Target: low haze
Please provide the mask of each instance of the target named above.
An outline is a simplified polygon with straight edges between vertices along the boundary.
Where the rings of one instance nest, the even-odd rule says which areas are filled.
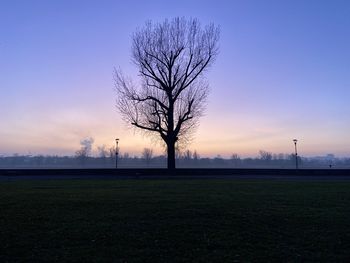
[[[277,153],[292,153],[294,149],[292,139],[297,138],[300,155],[306,156],[332,153],[338,156],[350,156],[350,106],[348,101],[350,96],[350,1],[245,1],[175,1],[170,5],[160,1],[0,1],[0,110],[1,114],[0,135],[0,155],[18,153],[73,155],[85,138],[93,138],[94,146],[103,145],[112,146],[116,137],[120,138],[121,151],[139,155],[145,147],[152,148],[158,153],[162,152],[160,145],[155,146],[153,141],[126,127],[115,108],[116,93],[114,89],[113,70],[120,67],[137,81],[137,72],[131,61],[131,34],[148,20],[162,21],[166,18],[181,17],[196,17],[203,25],[212,22],[221,27],[220,54],[207,76],[210,86],[207,109],[189,149],[198,151],[201,156],[230,156],[233,152],[245,156],[256,156],[261,149]]]

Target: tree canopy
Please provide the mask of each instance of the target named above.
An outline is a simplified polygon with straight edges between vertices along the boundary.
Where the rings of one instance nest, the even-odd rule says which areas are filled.
[[[198,123],[198,119],[202,116],[205,107],[209,89],[208,84],[204,76],[206,69],[210,67],[218,53],[219,28],[213,24],[202,27],[197,19],[176,18],[170,21],[166,20],[162,23],[147,22],[144,27],[139,29],[133,34],[132,43],[132,60],[138,69],[141,82],[137,86],[131,79],[124,76],[120,70],[115,70],[115,84],[117,92],[117,106],[123,118],[127,123],[144,131],[158,134],[167,146],[168,158],[168,168],[175,168],[175,143],[180,141],[185,142]]]

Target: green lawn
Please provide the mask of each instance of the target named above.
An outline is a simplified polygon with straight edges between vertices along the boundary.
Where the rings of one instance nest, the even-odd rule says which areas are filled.
[[[350,262],[350,182],[262,181],[218,180],[62,180],[58,181],[42,180],[32,181],[0,182],[0,262],[41,262],[45,261],[108,262],[276,262]]]

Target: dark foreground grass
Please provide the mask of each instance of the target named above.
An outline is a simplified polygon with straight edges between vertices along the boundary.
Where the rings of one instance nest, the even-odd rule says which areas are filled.
[[[70,180],[54,181],[32,181],[0,182],[0,262],[42,262],[46,261],[93,262],[268,262],[350,262],[350,182],[309,182],[213,180]]]

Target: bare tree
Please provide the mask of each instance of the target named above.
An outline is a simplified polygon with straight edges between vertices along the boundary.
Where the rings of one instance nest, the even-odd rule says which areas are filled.
[[[266,162],[270,162],[272,159],[272,154],[273,153],[269,152],[263,150],[261,150],[259,151],[260,159]]]
[[[200,155],[198,154],[196,150],[195,150],[193,154],[193,158],[196,162],[197,161],[200,159]]]
[[[122,155],[123,160],[124,159],[129,159],[130,158],[130,154],[126,152]]]
[[[116,155],[116,147],[115,146],[111,146],[108,150],[109,154],[108,152],[108,155],[110,159],[114,159]]]
[[[97,147],[98,155],[101,159],[104,165],[105,164],[106,164],[107,161],[108,151],[106,147],[106,145],[102,145]]]
[[[75,155],[82,165],[85,165],[85,163],[87,159],[91,154],[92,148],[93,142],[94,144],[94,139],[91,137],[83,139],[80,142],[81,148],[75,152]]]
[[[231,161],[235,168],[236,167],[237,167],[240,162],[241,162],[241,158],[240,157],[237,153],[233,153],[231,156]]]
[[[186,142],[197,125],[199,118],[203,113],[208,93],[208,84],[204,77],[205,70],[212,64],[218,53],[219,28],[211,24],[202,28],[197,19],[176,18],[170,21],[166,20],[162,23],[147,22],[145,26],[134,33],[132,48],[132,59],[138,70],[141,81],[137,86],[128,78],[124,77],[120,70],[115,70],[115,84],[117,92],[117,106],[124,120],[129,124],[151,134],[155,134],[166,144],[168,159],[168,169],[175,169],[175,144]]]
[[[108,153],[107,148],[106,150],[106,145],[102,145],[97,147],[99,157],[103,159],[105,159],[107,157]]]
[[[143,152],[142,153],[142,157],[146,162],[147,165],[149,165],[152,159],[153,155],[153,150],[149,148],[144,148]]]
[[[193,155],[191,151],[190,150],[186,150],[184,153],[183,157],[185,161],[190,161],[192,159]]]

